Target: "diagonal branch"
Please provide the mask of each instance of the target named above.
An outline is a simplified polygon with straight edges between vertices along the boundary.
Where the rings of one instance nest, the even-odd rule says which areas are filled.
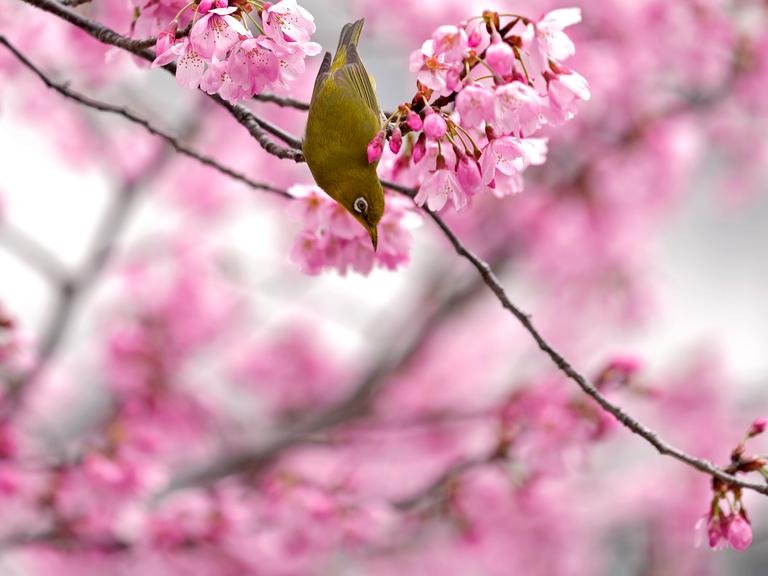
[[[300,163],[304,160],[300,141],[269,122],[259,117],[242,105],[228,102],[214,94],[207,96],[229,111],[236,120],[247,129],[253,138],[269,153],[281,159],[289,159]],[[102,43],[121,48],[149,62],[154,62],[155,54],[145,47],[145,40],[135,40],[125,37],[95,21],[87,18],[53,0],[21,0],[24,2],[55,15],[81,29]],[[287,148],[277,144],[270,139],[269,133],[288,144]],[[162,67],[170,73],[175,74],[177,68],[173,63]],[[276,99],[270,96],[270,101]]]
[[[92,98],[70,89],[66,83],[60,83],[52,80],[20,52],[4,37],[0,34],[0,45],[4,45],[21,63],[37,75],[47,86],[60,94],[85,106],[99,111],[118,115],[132,122],[141,126],[150,133],[161,138],[178,152],[189,157],[255,189],[277,194],[287,198],[292,197],[285,191],[264,183],[257,182],[209,157],[202,154],[184,144],[177,138],[153,126],[150,122],[124,107],[115,106]]]
[[[660,438],[657,433],[636,420],[601,394],[599,390],[573,367],[558,351],[553,348],[532,323],[530,315],[525,313],[512,302],[491,267],[482,259],[467,248],[440,217],[431,211],[426,211],[448,239],[459,256],[469,261],[505,309],[511,313],[523,326],[539,347],[550,359],[564,375],[574,382],[605,411],[615,417],[621,424],[632,432],[642,437],[663,455],[667,455],[726,483],[736,485],[768,495],[768,486],[744,481],[714,465],[710,462],[690,455]]]
[[[660,452],[727,483],[768,495],[768,486],[741,480],[709,462],[692,456],[664,441],[653,431],[640,423],[606,398],[559,353],[542,336],[531,322],[530,317],[512,303],[490,266],[466,247],[438,215],[428,212],[459,255],[469,261],[505,309],[515,316],[541,349],[565,376],[574,382],[603,409],[613,415],[622,425],[643,438]],[[212,99],[227,109],[249,132],[266,151],[278,157],[303,162],[303,157],[298,140],[263,120],[241,105],[228,103],[214,94]],[[143,47],[140,41],[131,40],[105,27],[74,12],[52,0],[21,0],[58,16],[87,32],[101,42],[122,48],[148,61],[153,61],[154,55]],[[284,448],[297,443],[295,432],[274,443],[272,453],[261,453],[268,457],[265,463],[270,461]],[[289,148],[284,148],[271,141],[267,133],[274,135],[288,144]],[[413,197],[413,190],[401,189],[397,190]],[[170,72],[175,72],[175,67],[171,65],[163,67]],[[307,432],[299,430],[301,437]],[[218,476],[227,475],[234,472],[230,471]],[[393,187],[385,182],[385,187]]]

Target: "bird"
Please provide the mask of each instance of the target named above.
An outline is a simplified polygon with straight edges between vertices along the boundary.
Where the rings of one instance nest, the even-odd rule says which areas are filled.
[[[367,230],[375,252],[378,244],[378,225],[384,213],[385,205],[384,192],[376,172],[376,163],[369,163],[367,152],[368,144],[382,130],[383,118],[376,95],[375,84],[362,63],[357,46],[365,21],[361,19],[343,26],[335,56],[326,51],[316,79],[308,112],[306,129],[302,147],[306,162],[318,186],[350,213]]]

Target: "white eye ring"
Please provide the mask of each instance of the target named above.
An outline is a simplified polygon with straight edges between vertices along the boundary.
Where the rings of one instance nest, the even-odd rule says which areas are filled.
[[[368,204],[364,197],[358,197],[355,201],[353,207],[356,212],[360,214],[365,214],[368,210]]]

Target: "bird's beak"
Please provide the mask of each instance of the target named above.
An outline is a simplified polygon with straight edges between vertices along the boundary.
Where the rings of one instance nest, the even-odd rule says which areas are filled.
[[[377,250],[378,238],[377,226],[372,226],[368,228],[368,231],[371,239],[374,250],[375,251]]]

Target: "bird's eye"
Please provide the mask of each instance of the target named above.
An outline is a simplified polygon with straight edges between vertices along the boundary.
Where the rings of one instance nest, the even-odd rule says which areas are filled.
[[[365,214],[368,210],[368,204],[365,198],[359,196],[355,201],[353,206],[355,211],[360,214]]]

